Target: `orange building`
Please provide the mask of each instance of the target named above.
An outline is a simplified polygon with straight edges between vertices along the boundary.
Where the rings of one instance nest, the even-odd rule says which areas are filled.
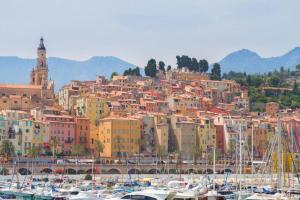
[[[75,132],[75,144],[84,146],[86,149],[90,149],[90,122],[88,118],[82,117],[76,117],[75,120],[76,127]]]
[[[105,118],[100,120],[99,127],[99,141],[103,142],[104,147],[104,151],[102,156],[106,158],[124,158],[132,156],[140,152],[141,128],[141,122],[139,119],[127,118],[118,117],[116,118],[108,117],[110,118]]]

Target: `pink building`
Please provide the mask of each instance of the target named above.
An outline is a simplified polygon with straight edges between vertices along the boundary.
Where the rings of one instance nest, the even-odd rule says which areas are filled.
[[[65,154],[71,153],[71,149],[72,147],[75,143],[75,135],[76,127],[75,122],[73,117],[66,115],[45,114],[42,119],[44,122],[49,124],[49,138],[51,142],[51,139],[55,138],[58,143],[58,148],[62,151],[60,152],[67,153]]]

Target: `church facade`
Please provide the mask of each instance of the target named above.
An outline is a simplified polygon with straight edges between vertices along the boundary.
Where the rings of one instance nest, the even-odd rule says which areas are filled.
[[[37,54],[36,65],[33,69],[30,75],[30,83],[26,85],[18,84],[0,84],[0,111],[5,109],[10,110],[19,110],[28,111],[33,108],[52,104],[54,100],[54,82],[48,79],[48,67],[46,53],[46,49],[44,45],[44,38],[40,38],[40,43],[37,49]]]

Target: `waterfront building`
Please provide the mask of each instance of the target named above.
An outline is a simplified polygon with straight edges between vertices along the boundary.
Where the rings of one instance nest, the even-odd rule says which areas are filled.
[[[171,151],[179,153],[181,155],[181,159],[187,160],[191,160],[195,151],[197,148],[197,132],[196,123],[192,122],[193,121],[188,121],[186,117],[178,115],[175,115],[171,116],[171,131],[170,139],[169,148]]]
[[[199,150],[204,159],[205,158],[206,158],[208,154],[210,154],[212,153],[214,148],[216,148],[216,128],[214,124],[214,122],[212,118],[204,117],[196,119],[198,120],[197,129],[197,138],[196,136],[197,142],[197,150]]]
[[[76,127],[75,134],[74,139],[75,137],[75,145],[79,145],[83,146],[86,150],[89,150],[90,148],[90,122],[88,118],[84,117],[75,117],[75,121]]]
[[[168,151],[169,141],[169,126],[168,119],[166,114],[159,113],[155,113],[154,115],[155,129],[154,141],[156,148],[156,149],[160,149],[160,150],[163,155],[167,155]]]
[[[141,133],[141,121],[138,119],[117,117],[110,117],[99,120],[99,141],[103,142],[104,147],[104,151],[102,156],[106,158],[113,158],[124,159],[136,155],[140,153]]]
[[[6,117],[0,115],[0,142],[6,139],[7,137],[7,132],[9,127],[8,120],[4,118]]]
[[[20,120],[20,126],[19,124],[21,135],[21,154],[23,155],[27,155],[29,151],[32,147],[33,136],[34,131],[34,127],[32,119],[24,119]]]
[[[56,140],[58,144],[60,151],[66,154],[70,154],[72,146],[75,144],[75,131],[76,127],[74,119],[72,116],[60,114],[44,114],[43,117],[43,122],[48,124],[49,128],[49,142],[52,140]]]

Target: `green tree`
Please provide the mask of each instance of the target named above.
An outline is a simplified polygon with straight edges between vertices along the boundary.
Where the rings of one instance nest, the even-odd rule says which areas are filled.
[[[295,80],[293,86],[293,93],[296,94],[298,93],[298,84]]]
[[[157,145],[156,148],[156,153],[159,158],[160,162],[162,160],[165,152],[164,151],[164,146],[160,145]]]
[[[85,180],[92,180],[92,175],[88,174],[87,174],[84,179]]]
[[[132,71],[132,75],[139,76],[141,76],[140,72],[140,68],[138,67],[134,68]]]
[[[183,64],[181,60],[181,56],[177,55],[176,57],[177,63],[177,68],[179,69],[183,67],[184,67]]]
[[[59,144],[56,138],[57,137],[54,137],[50,139],[50,145],[52,152],[53,157],[55,157],[57,153],[57,149]]]
[[[127,75],[137,76],[141,76],[139,67],[137,67],[132,69],[130,68],[124,71],[123,76],[129,76]]]
[[[213,67],[211,71],[211,80],[221,80],[221,69],[219,64],[217,63],[216,62],[213,66]]]
[[[35,158],[39,156],[41,152],[41,149],[38,147],[32,146],[30,150],[29,149],[28,154],[31,158]]]
[[[159,61],[158,66],[159,64],[159,70],[163,70],[161,71],[165,72],[165,63],[163,61]]]
[[[149,60],[147,64],[147,65],[144,70],[145,70],[145,75],[153,78],[156,77],[157,71],[157,67],[156,60],[152,58],[152,59]]]
[[[113,79],[114,76],[118,76],[118,73],[117,72],[113,72],[110,77],[110,79]]]
[[[274,87],[278,87],[280,84],[280,77],[279,77],[276,75],[272,75],[269,79],[268,81],[270,85]]]
[[[192,59],[188,56],[184,55],[180,56],[176,56],[177,61],[177,65],[178,69],[180,69],[184,67],[188,68],[190,70],[194,70],[193,67],[192,63]]]
[[[83,146],[79,144],[75,145],[73,145],[72,148],[72,155],[76,156],[76,157],[85,155],[85,151],[86,153],[84,146]]]
[[[130,68],[128,69],[123,72],[123,76],[133,75],[132,74],[132,69]]]
[[[199,72],[200,70],[200,68],[198,62],[196,58],[192,58],[191,60],[191,64],[190,65],[189,70],[194,71],[195,71]]]
[[[263,76],[259,75],[250,75],[249,78],[247,78],[248,85],[251,86],[259,87],[264,83],[264,79]]]
[[[209,68],[209,65],[207,60],[203,59],[199,61],[199,71],[202,72],[207,72]]]
[[[3,140],[0,146],[0,154],[6,157],[6,158],[11,157],[15,155],[15,148],[12,142],[8,140]]]
[[[300,70],[300,64],[298,64],[295,66],[296,70]]]
[[[170,71],[171,70],[171,66],[169,65],[168,64],[167,71]]]

